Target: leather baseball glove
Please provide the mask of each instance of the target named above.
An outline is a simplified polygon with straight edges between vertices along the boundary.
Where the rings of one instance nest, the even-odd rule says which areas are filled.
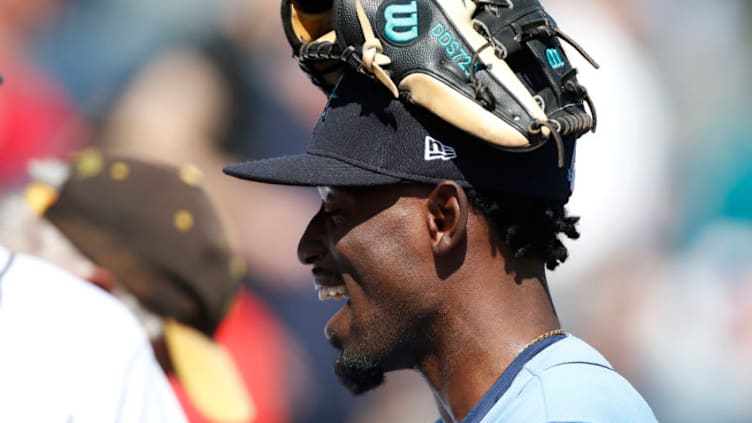
[[[282,16],[286,34],[300,65],[326,94],[330,92],[344,69],[348,67],[377,79],[395,96],[424,107],[451,124],[504,150],[522,152],[537,149],[550,139],[555,139],[559,150],[559,167],[563,166],[563,137],[578,137],[596,128],[596,113],[587,91],[578,81],[560,41],[565,40],[594,66],[599,67],[580,46],[563,33],[537,0],[282,0]]]

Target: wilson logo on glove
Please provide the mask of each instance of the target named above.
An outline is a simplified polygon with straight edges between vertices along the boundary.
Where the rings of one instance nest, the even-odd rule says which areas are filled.
[[[396,43],[406,43],[415,40],[418,36],[418,10],[416,1],[414,0],[406,4],[394,3],[388,4],[384,9],[383,15],[386,22],[384,28],[385,35],[390,40]]]
[[[557,49],[554,48],[546,50],[546,55],[549,63],[553,69],[558,69],[564,67],[565,63]]]

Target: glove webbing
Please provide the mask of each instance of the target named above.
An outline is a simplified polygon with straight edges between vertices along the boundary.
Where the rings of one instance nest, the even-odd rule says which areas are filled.
[[[302,43],[299,48],[297,55],[298,66],[309,76],[314,85],[326,90],[331,88],[331,83],[327,82],[323,76],[336,71],[341,67],[341,53],[339,48],[336,44],[326,41],[318,41],[316,42]],[[331,61],[331,64],[323,66],[327,61]]]
[[[561,87],[563,91],[575,95],[585,101],[593,116],[586,113],[567,114],[556,118],[552,118],[547,122],[532,122],[528,127],[528,133],[532,136],[543,136],[542,128],[547,127],[552,134],[557,147],[558,157],[558,166],[563,168],[564,160],[564,148],[562,136],[573,135],[577,137],[591,130],[595,132],[597,117],[595,107],[585,87],[570,79],[577,74],[575,69],[572,73],[563,77],[567,82]],[[498,33],[490,33],[484,30],[482,24],[473,26],[488,42],[475,53],[470,64],[470,76],[469,81],[476,95],[476,99],[487,109],[492,110],[495,106],[495,99],[489,88],[474,75],[479,68],[478,56],[486,48],[493,46],[495,55],[504,61],[508,54],[508,49],[498,39]],[[599,64],[575,41],[557,27],[553,27],[547,19],[526,25],[521,34],[516,37],[518,42],[527,44],[530,40],[556,37],[564,41],[571,46],[596,69],[600,68]],[[501,8],[508,8],[512,6],[511,2],[506,0],[473,0],[479,9],[484,8],[499,17]]]

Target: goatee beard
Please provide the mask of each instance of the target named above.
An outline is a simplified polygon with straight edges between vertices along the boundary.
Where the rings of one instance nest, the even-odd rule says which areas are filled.
[[[384,381],[384,376],[385,372],[381,366],[370,360],[362,356],[344,353],[335,361],[334,368],[335,373],[343,385],[354,394],[358,395],[371,390],[381,385]]]

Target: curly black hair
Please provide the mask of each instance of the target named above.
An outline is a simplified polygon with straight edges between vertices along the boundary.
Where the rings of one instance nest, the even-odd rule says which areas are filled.
[[[473,189],[467,189],[466,193],[470,202],[485,218],[498,237],[512,252],[515,258],[536,257],[542,259],[548,269],[553,270],[567,259],[568,255],[567,249],[558,236],[562,233],[571,239],[577,239],[580,235],[576,228],[579,217],[568,216],[563,202],[559,201],[477,191]]]

